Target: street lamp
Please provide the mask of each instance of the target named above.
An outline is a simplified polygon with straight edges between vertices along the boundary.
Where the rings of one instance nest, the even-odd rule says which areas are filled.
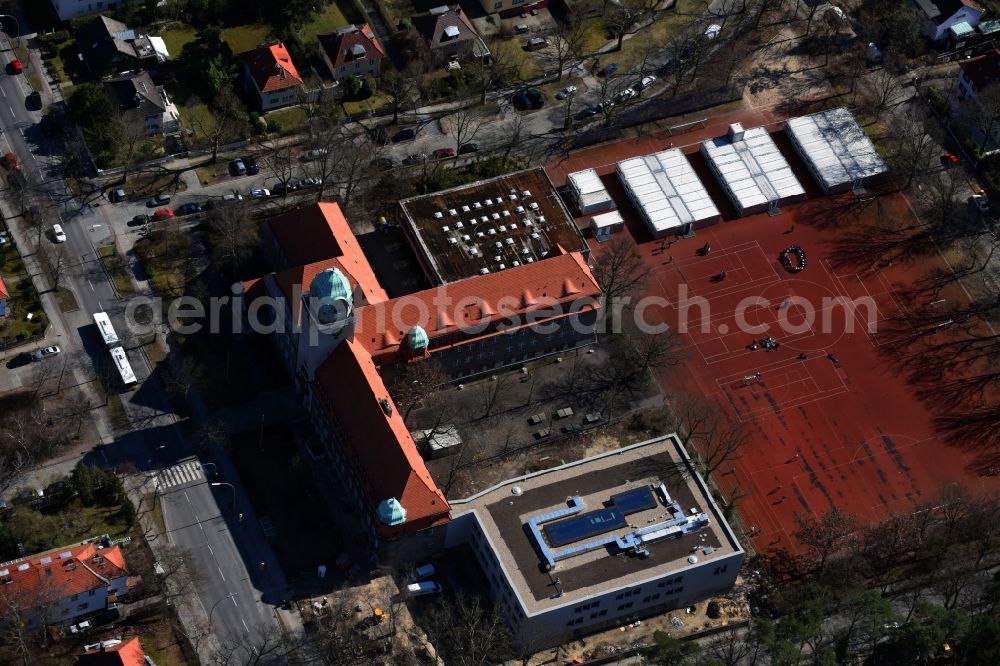
[[[211,466],[213,468],[212,475],[214,476],[218,476],[217,465],[216,463],[206,462],[201,462],[200,464],[203,469],[207,466]]]
[[[224,486],[228,486],[231,488],[233,495],[231,504],[229,508],[235,508],[236,497],[235,488],[232,484],[224,482],[213,482],[209,485],[213,487]]]
[[[16,17],[12,15],[6,14],[0,14],[0,18],[10,18],[14,20],[15,24],[15,28],[16,32],[15,41],[16,46],[20,46],[20,36],[19,23]]]
[[[217,606],[223,601],[227,599],[232,599],[239,594],[235,592],[231,592],[231,593],[221,598],[214,603],[210,611],[209,618],[209,627],[212,628],[212,617]],[[234,603],[235,606],[235,600]]]

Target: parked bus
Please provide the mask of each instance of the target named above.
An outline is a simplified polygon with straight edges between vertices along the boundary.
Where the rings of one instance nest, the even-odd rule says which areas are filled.
[[[127,358],[126,352],[120,345],[111,349],[111,355],[117,371],[122,383],[126,388],[130,388],[136,385],[137,381],[134,373]]]
[[[94,320],[106,346],[110,349],[121,344],[119,339],[107,314],[102,311],[93,315]]]

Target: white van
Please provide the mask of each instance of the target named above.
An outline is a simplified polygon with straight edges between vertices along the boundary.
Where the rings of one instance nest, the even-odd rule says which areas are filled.
[[[407,585],[407,592],[412,596],[421,596],[442,593],[442,588],[440,584],[434,581],[422,581],[420,582]]]
[[[55,243],[62,243],[66,242],[67,238],[65,234],[63,229],[60,224],[54,224],[52,228],[53,235]]]

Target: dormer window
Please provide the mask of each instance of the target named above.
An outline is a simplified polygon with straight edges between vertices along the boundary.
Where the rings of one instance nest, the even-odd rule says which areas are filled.
[[[447,26],[444,30],[442,38],[442,41],[450,40],[459,37],[460,33],[458,26]]]

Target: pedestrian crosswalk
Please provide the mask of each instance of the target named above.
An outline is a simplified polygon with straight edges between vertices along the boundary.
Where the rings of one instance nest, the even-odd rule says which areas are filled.
[[[154,478],[154,483],[157,490],[162,490],[205,479],[201,464],[198,460],[189,460],[159,471]]]

